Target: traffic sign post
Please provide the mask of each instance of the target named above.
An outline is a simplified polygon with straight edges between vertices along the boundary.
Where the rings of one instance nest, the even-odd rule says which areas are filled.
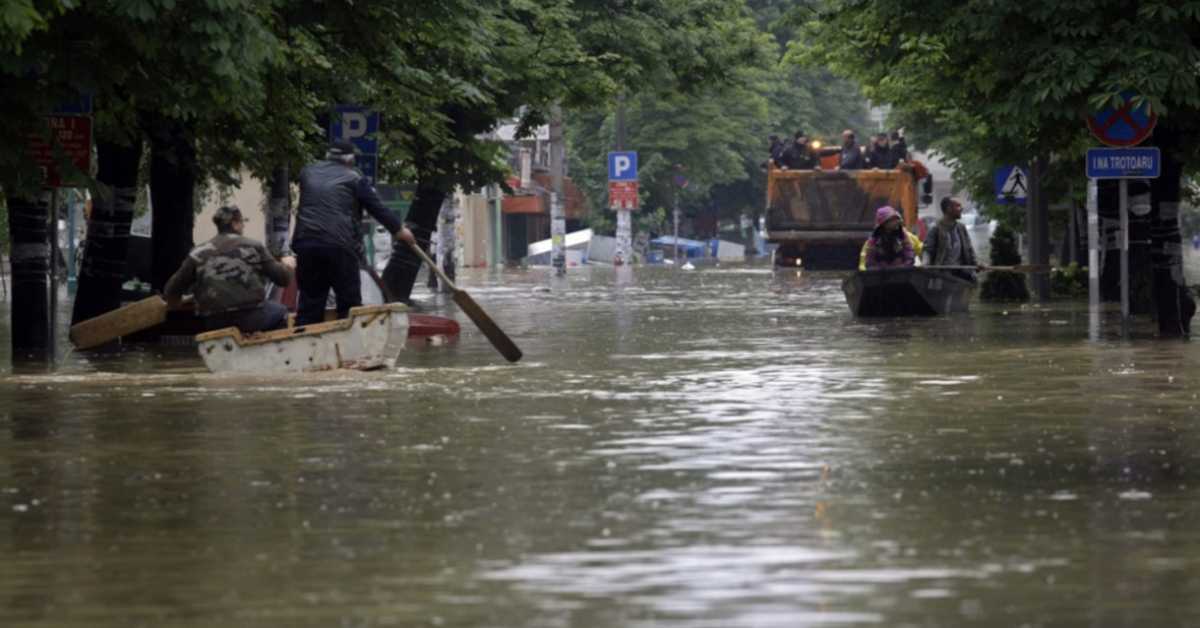
[[[1155,146],[1146,148],[1098,148],[1088,149],[1086,155],[1086,174],[1089,179],[1157,179],[1161,171],[1161,150]]]
[[[1098,229],[1098,208],[1093,206],[1092,190],[1100,179],[1119,179],[1119,232],[1121,307],[1123,323],[1127,325],[1130,320],[1129,271],[1129,222],[1128,179],[1156,179],[1161,173],[1161,154],[1157,147],[1142,148],[1095,148],[1087,150],[1086,161],[1086,173],[1089,179],[1089,247],[1093,244],[1090,231],[1093,227],[1093,210],[1097,213],[1095,220]],[[1093,266],[1089,270],[1089,285],[1090,301],[1098,303],[1098,269]],[[1089,264],[1098,263],[1092,257],[1098,258],[1098,251],[1089,250]]]
[[[617,210],[634,210],[639,208],[639,184],[636,180],[631,182],[625,181],[609,181],[609,189],[610,209]]]
[[[31,160],[42,169],[44,185],[51,188],[64,187],[64,182],[76,182],[81,178],[79,174],[86,176],[90,169],[92,137],[92,117],[84,115],[52,115],[46,117],[50,138],[50,142],[41,134],[35,133],[29,137],[28,149]],[[57,151],[71,163],[78,172],[73,176],[60,170]]]
[[[1087,119],[1088,128],[1099,141],[1108,146],[1115,147],[1126,147],[1135,146],[1148,139],[1157,123],[1157,114],[1151,111],[1148,103],[1144,101],[1139,106],[1134,106],[1134,102],[1138,95],[1134,92],[1126,91],[1121,94],[1124,105],[1117,107],[1110,107],[1090,115]]]
[[[335,140],[350,141],[359,153],[356,157],[356,165],[360,171],[374,183],[377,179],[378,132],[380,128],[380,114],[358,105],[341,104],[335,106],[330,118],[329,137],[331,141]]]
[[[638,157],[636,151],[617,151],[608,153],[608,167],[609,181],[638,181]]]
[[[617,210],[617,226],[616,230],[617,250],[616,259],[626,262],[631,260],[632,238],[632,223],[630,211],[638,208],[638,156],[636,151],[616,151],[608,153],[608,169],[610,208]]]
[[[1015,204],[1024,205],[1029,194],[1028,185],[1028,173],[1019,166],[1006,166],[996,170],[994,177],[994,185],[996,202],[1004,204]]]

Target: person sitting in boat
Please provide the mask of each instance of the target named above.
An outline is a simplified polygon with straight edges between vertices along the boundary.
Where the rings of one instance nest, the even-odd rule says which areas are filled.
[[[277,261],[262,243],[243,236],[245,220],[237,206],[223,206],[212,216],[219,235],[193,249],[180,267],[164,287],[164,297],[170,304],[178,304],[189,288],[194,296],[196,313],[203,318],[209,331],[234,325],[245,333],[285,328],[288,311],[284,305],[266,300],[266,279],[284,287],[292,281],[295,259],[289,255]]]
[[[907,267],[918,265],[923,246],[920,239],[905,228],[900,213],[889,205],[878,209],[876,213],[876,226],[871,236],[864,244],[860,252],[859,270],[896,267]]]
[[[966,226],[959,222],[962,215],[962,204],[952,197],[943,197],[940,202],[943,218],[928,231],[924,244],[925,251],[932,266],[961,266],[966,268],[953,269],[949,271],[972,282],[976,281],[975,271],[980,268]]]

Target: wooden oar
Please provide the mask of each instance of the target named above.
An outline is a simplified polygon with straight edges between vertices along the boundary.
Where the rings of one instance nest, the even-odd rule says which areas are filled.
[[[921,268],[933,270],[965,270],[998,271],[1024,273],[1048,273],[1052,268],[1048,265],[1024,264],[1022,265],[994,266],[945,265],[933,266],[935,265],[922,266]]]
[[[504,358],[511,362],[516,362],[520,360],[523,354],[515,344],[496,324],[491,318],[473,299],[469,294],[455,285],[440,267],[436,265],[422,249],[416,243],[410,243],[410,247],[452,291],[454,301],[468,316],[484,334]]]
[[[93,348],[125,336],[162,323],[166,320],[169,305],[161,296],[155,295],[79,323],[70,328],[69,337],[75,348],[80,350]]]

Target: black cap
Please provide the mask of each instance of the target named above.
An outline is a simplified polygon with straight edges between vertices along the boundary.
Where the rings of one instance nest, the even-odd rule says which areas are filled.
[[[231,224],[236,220],[246,221],[238,207],[229,205],[218,208],[212,219],[217,226],[226,226]]]
[[[353,143],[345,140],[338,140],[330,143],[328,150],[328,154],[335,157],[346,156],[351,156],[357,154],[357,150]]]

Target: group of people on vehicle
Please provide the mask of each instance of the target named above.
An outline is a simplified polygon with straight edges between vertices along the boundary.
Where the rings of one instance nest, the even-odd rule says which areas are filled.
[[[837,170],[894,169],[900,164],[910,160],[902,129],[873,135],[869,146],[858,145],[855,131],[848,129],[842,132],[842,146],[822,148],[819,142],[813,142],[804,130],[796,130],[790,143],[773,134],[770,138],[770,166],[786,170],[820,169],[822,157],[838,155]]]
[[[962,203],[951,197],[942,197],[940,204],[942,217],[928,232],[923,241],[904,227],[902,215],[889,205],[877,209],[874,230],[861,249],[859,270],[919,266],[923,257],[929,266],[956,267],[948,271],[971,281],[975,281],[975,271],[980,268],[967,228],[959,220],[962,215]]]

